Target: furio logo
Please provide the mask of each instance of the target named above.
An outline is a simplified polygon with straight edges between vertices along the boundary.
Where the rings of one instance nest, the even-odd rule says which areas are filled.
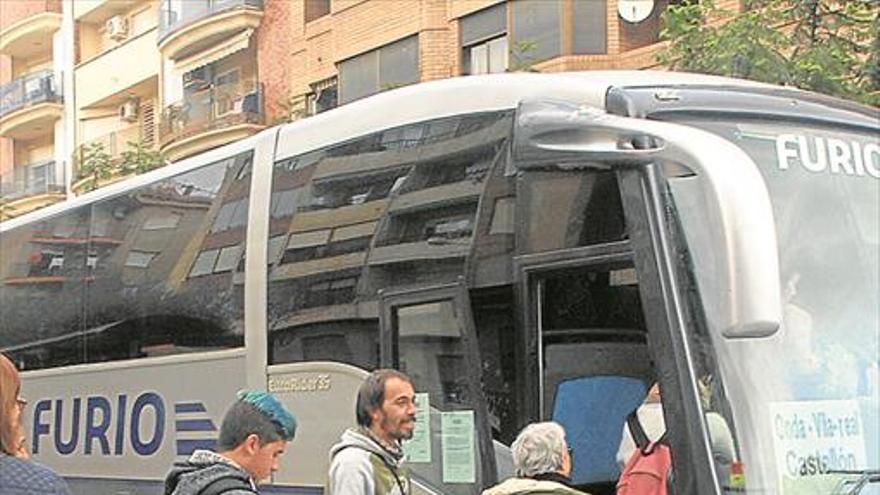
[[[129,407],[129,398],[127,394],[118,395],[114,404],[105,396],[74,397],[69,402],[62,399],[42,399],[34,405],[32,446],[34,454],[39,454],[41,446],[41,437],[51,435],[56,452],[62,455],[71,455],[80,446],[83,454],[90,455],[96,450],[102,455],[110,455],[112,442],[112,455],[123,455],[126,443],[136,453],[143,456],[154,454],[162,444],[165,428],[165,405],[161,397],[153,392],[144,392],[137,396]],[[153,428],[150,434],[142,436],[141,425],[148,417],[152,418]],[[111,425],[115,425],[113,435],[109,434]],[[86,407],[83,416],[83,403]],[[65,414],[68,407],[70,412]]]
[[[141,456],[154,455],[163,445],[166,429],[166,403],[158,393],[149,391],[141,393],[132,399],[127,393],[112,398],[99,395],[64,399],[41,399],[34,404],[32,438],[33,453],[37,455],[48,448],[63,456],[78,454],[121,456],[131,452]],[[201,402],[179,402],[174,404],[176,444],[176,455],[190,455],[195,449],[213,449],[216,445],[216,427]]]

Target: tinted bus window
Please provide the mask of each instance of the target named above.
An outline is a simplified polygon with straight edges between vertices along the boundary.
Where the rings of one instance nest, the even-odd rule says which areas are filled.
[[[243,345],[243,274],[236,269],[244,251],[252,153],[248,152],[200,168],[92,205],[92,224],[89,248],[94,258],[95,279],[86,292],[86,363],[172,354]]]
[[[308,354],[372,369],[379,361],[368,362],[362,357],[378,358],[374,344],[378,328],[377,292],[382,289],[453,281],[464,274],[464,262],[474,233],[478,203],[485,179],[511,130],[510,113],[489,113],[438,119],[389,129],[277,162],[273,174],[269,244],[269,289],[268,312],[271,347],[270,362],[277,363],[311,359]],[[336,350],[316,351],[320,345],[339,346]]]
[[[94,281],[93,259],[87,246],[90,221],[90,208],[85,206],[5,232],[0,237],[0,334],[0,350],[12,358],[22,370],[26,370],[80,363],[83,359],[83,310],[84,294],[88,285]]]
[[[4,264],[2,295],[3,334],[0,346],[27,369],[145,357],[240,346],[243,342],[243,273],[237,268],[244,252],[249,184],[252,153],[248,152],[160,181],[3,235],[3,253],[16,253]],[[19,268],[12,260],[21,257],[24,262]],[[45,329],[37,334],[27,328]]]
[[[626,238],[626,227],[617,179],[612,172],[581,173],[529,172],[518,182],[518,195],[523,206],[523,216],[516,250],[525,253],[535,253],[622,240]]]

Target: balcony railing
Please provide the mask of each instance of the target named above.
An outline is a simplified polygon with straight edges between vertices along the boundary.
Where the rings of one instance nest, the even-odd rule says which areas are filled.
[[[63,177],[57,177],[56,166],[54,160],[46,160],[14,168],[12,181],[0,183],[0,197],[7,201],[12,201],[31,196],[48,193],[63,193],[65,189]]]
[[[21,108],[43,102],[62,102],[61,84],[56,79],[53,72],[49,70],[44,70],[16,79],[0,87],[0,117]]]
[[[263,0],[188,0],[184,2],[178,2],[170,0],[164,0],[160,13],[159,41],[169,34],[185,26],[203,19],[234,8],[252,8],[258,10],[263,10]]]
[[[263,96],[262,85],[254,83],[242,83],[217,86],[213,86],[192,95],[183,101],[167,106],[163,111],[160,127],[160,142],[163,146],[169,142],[198,134],[207,131],[243,124],[264,124]]]

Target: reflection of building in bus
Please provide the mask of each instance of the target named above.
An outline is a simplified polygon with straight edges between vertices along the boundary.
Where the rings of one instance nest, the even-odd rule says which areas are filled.
[[[0,190],[9,203],[0,212],[0,219],[16,216],[107,184],[130,172],[117,168],[134,142],[176,161],[249,136],[276,122],[314,115],[373,94],[409,84],[457,76],[518,71],[553,72],[598,69],[640,69],[657,66],[654,55],[659,49],[660,18],[670,0],[656,0],[634,17],[626,4],[604,0],[475,0],[464,2],[437,0],[370,0],[360,2],[247,0],[50,0],[5,2],[0,27],[0,58],[5,61],[0,77]],[[98,147],[113,164],[95,179],[89,157]],[[718,0],[719,5],[736,11],[744,0]],[[411,138],[404,134],[398,138],[402,146]]]
[[[803,119],[831,118],[815,128],[862,143],[877,135],[875,111],[807,97],[800,92],[687,74],[590,72],[579,74],[513,74],[453,79],[389,91],[312,118],[276,128],[60,206],[0,224],[0,347],[27,369],[26,378],[39,397],[30,419],[40,458],[70,476],[82,493],[130,488],[134,479],[156,484],[173,458],[213,440],[218,396],[243,385],[267,388],[296,410],[307,426],[290,457],[297,460],[275,478],[277,484],[309,492],[326,483],[327,452],[351,420],[353,394],[367,372],[380,367],[400,369],[414,377],[422,421],[417,451],[410,452],[414,484],[437,494],[474,495],[503,476],[506,447],[525,423],[552,420],[564,426],[573,455],[572,481],[581,489],[594,494],[612,493],[621,470],[615,459],[625,416],[641,402],[650,383],[661,383],[677,488],[684,493],[720,493],[719,484],[735,491],[781,491],[785,452],[807,458],[815,448],[845,448],[858,467],[875,465],[876,396],[869,364],[860,355],[877,356],[875,333],[839,324],[860,318],[863,328],[876,328],[876,286],[876,189],[873,177],[809,174],[801,167],[780,168],[764,150]],[[764,366],[764,360],[786,361],[780,346],[787,302],[809,313],[813,343],[834,339],[840,346],[813,353],[819,367],[788,359],[792,373],[808,376],[803,398],[788,396],[782,366]],[[846,280],[805,275],[797,284],[798,300],[782,301],[780,286],[815,261],[796,249],[773,249],[777,240],[834,248]],[[788,424],[813,415],[864,427],[844,438],[779,439]],[[748,109],[769,128],[757,144],[745,138],[736,121]],[[830,204],[861,212],[863,220],[820,225],[837,217],[814,211]],[[786,216],[774,216],[804,190],[817,191],[809,209],[790,206]],[[855,366],[863,380],[812,369],[849,370]],[[792,183],[829,184],[822,192]],[[829,292],[825,280],[850,289]]]
[[[188,349],[234,346],[242,339],[240,295],[232,280],[239,270],[247,213],[247,198],[250,158],[244,156],[222,161],[204,169],[83,207],[15,232],[19,241],[3,238],[4,262],[0,276],[9,290],[3,291],[0,313],[8,331],[21,336],[8,347],[25,370],[63,363],[92,362],[181,352]],[[27,332],[25,324],[48,310],[40,301],[48,292],[58,299],[43,327]],[[225,214],[231,204],[242,205],[243,211],[230,216]],[[226,315],[226,322],[216,322],[217,314]]]
[[[270,318],[274,348],[272,361],[353,357],[353,363],[362,365],[375,364],[376,352],[360,352],[345,340],[354,339],[378,325],[377,291],[390,286],[405,287],[429,276],[439,282],[453,282],[464,273],[463,264],[473,232],[478,199],[487,173],[499,152],[511,121],[504,114],[448,119],[392,130],[276,164],[270,238]],[[437,369],[455,362],[455,353],[436,363]],[[314,345],[337,340],[339,345]],[[345,331],[353,326],[358,332]]]

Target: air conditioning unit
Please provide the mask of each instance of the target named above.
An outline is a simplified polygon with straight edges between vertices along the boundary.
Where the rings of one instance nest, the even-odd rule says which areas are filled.
[[[138,117],[138,102],[135,98],[127,101],[119,107],[119,118],[124,121],[129,122],[133,122],[137,121]]]
[[[107,35],[110,39],[119,41],[128,37],[128,19],[120,15],[118,15],[110,18],[106,21],[105,28]]]

